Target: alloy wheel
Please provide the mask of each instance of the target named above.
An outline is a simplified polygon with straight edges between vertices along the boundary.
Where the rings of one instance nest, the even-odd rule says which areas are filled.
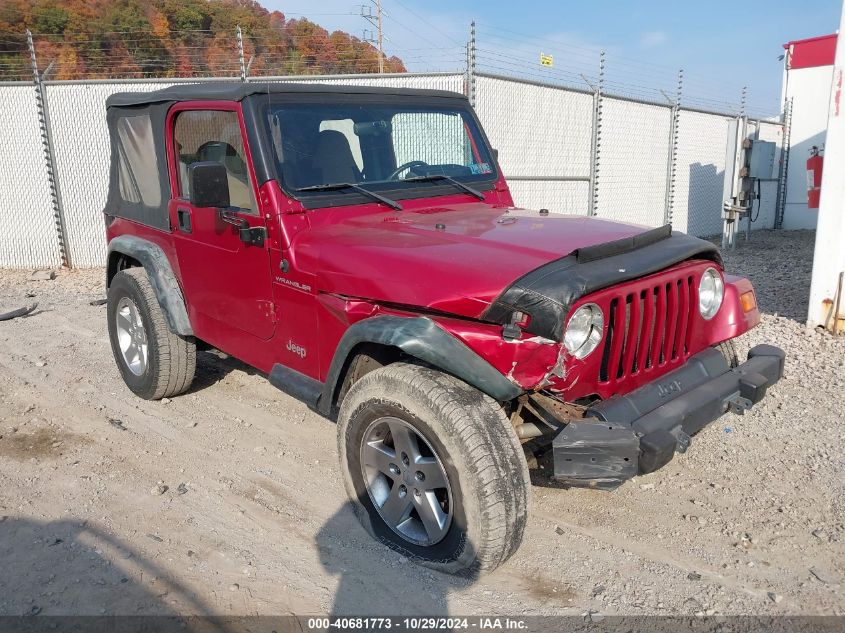
[[[383,521],[398,535],[416,545],[429,546],[436,544],[445,537],[451,524],[453,513],[452,491],[442,461],[427,440],[410,423],[395,417],[383,417],[372,422],[364,433],[360,454],[361,469],[368,494]]]

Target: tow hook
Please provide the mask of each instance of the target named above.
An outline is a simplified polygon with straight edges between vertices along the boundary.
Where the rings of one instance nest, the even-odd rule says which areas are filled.
[[[753,404],[751,400],[742,396],[738,393],[727,400],[727,410],[738,415],[744,415],[744,412],[752,408]]]
[[[683,430],[681,426],[677,426],[669,432],[676,438],[676,444],[675,451],[682,454],[685,453],[691,444],[692,438]]]

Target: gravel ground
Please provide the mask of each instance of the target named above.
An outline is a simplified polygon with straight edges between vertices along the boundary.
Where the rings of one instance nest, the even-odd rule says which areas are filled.
[[[781,345],[788,353],[786,375],[762,404],[744,416],[727,415],[694,438],[693,447],[660,471],[627,483],[612,493],[535,486],[531,519],[522,549],[503,569],[474,582],[445,577],[417,567],[370,540],[351,516],[337,472],[334,425],[272,388],[260,374],[220,354],[202,353],[193,390],[171,401],[147,402],[134,398],[121,382],[111,356],[102,307],[88,304],[102,295],[103,271],[63,271],[52,281],[33,281],[30,271],[0,271],[0,312],[38,300],[36,314],[0,324],[0,614],[198,613],[235,614],[327,613],[580,614],[843,614],[845,570],[845,401],[845,342],[802,326],[812,253],[812,232],[759,232],[726,258],[730,270],[747,274],[756,285],[765,319],[739,345],[744,349],[761,341]]]

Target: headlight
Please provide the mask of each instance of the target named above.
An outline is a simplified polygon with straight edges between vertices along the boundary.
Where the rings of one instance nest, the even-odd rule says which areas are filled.
[[[569,353],[579,359],[586,357],[597,347],[603,336],[603,313],[597,304],[586,304],[577,309],[570,317],[564,333],[564,344]]]
[[[716,269],[711,267],[705,270],[699,283],[699,308],[701,316],[706,320],[713,318],[718,311],[722,303],[724,296],[724,283],[722,278]]]

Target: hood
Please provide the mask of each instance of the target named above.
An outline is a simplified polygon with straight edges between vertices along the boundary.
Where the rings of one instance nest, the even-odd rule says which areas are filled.
[[[386,211],[375,206],[322,210],[309,216],[311,228],[296,236],[297,266],[316,276],[317,288],[321,291],[391,303],[416,306],[479,319],[500,294],[517,279],[578,249],[632,237],[648,230],[644,227],[581,216],[543,215],[538,212],[472,203],[433,207],[409,208],[399,212]]]

